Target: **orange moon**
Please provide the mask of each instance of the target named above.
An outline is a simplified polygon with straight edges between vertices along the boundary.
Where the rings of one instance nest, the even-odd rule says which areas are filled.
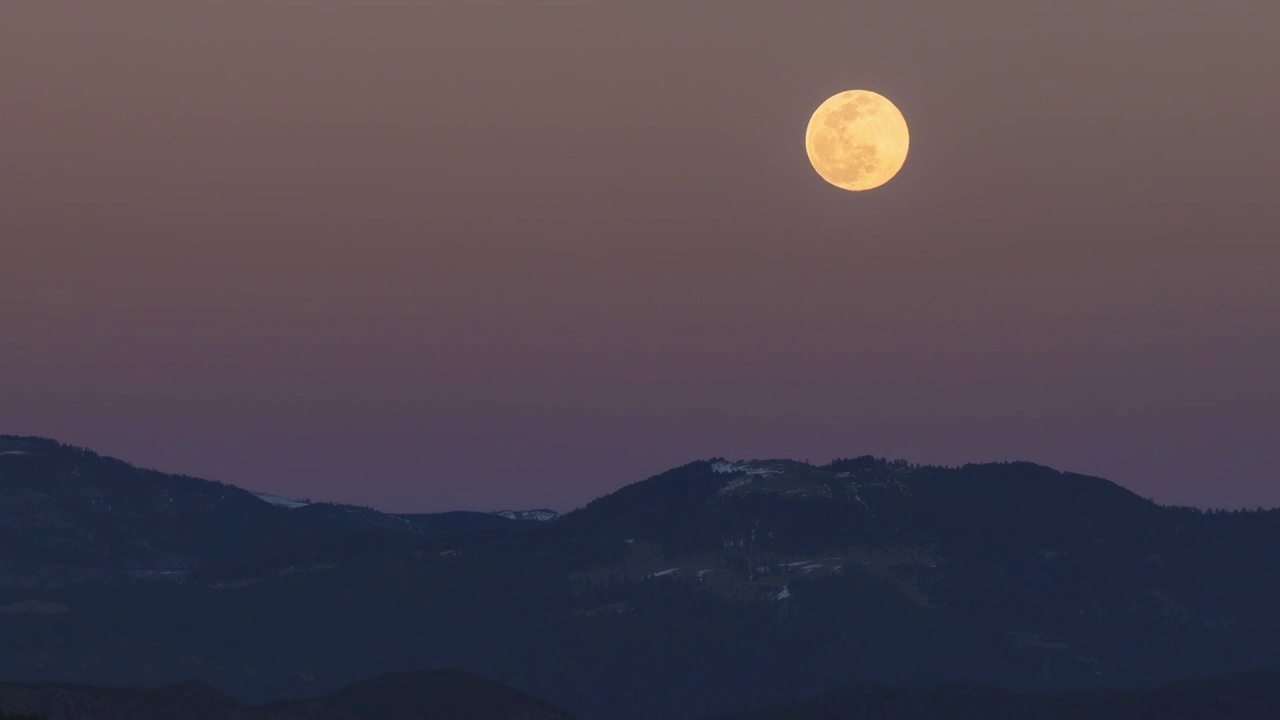
[[[840,93],[824,101],[811,116],[806,133],[806,147],[809,159],[816,172],[830,184],[848,191],[866,191],[882,186],[899,172],[906,160],[909,144],[909,132],[904,116],[892,102],[877,93],[864,90],[852,90]]]

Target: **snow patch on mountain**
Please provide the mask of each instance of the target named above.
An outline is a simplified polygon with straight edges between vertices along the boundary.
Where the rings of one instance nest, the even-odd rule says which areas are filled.
[[[712,464],[712,472],[719,474],[736,474],[740,476],[726,482],[719,490],[720,495],[725,495],[752,483],[757,480],[784,474],[782,469],[772,466],[763,466],[749,462],[741,462],[733,463],[720,461]]]
[[[509,519],[514,520],[545,522],[555,520],[559,518],[560,514],[555,511],[547,509],[535,509],[533,510],[517,511],[507,510],[494,512],[493,514]]]
[[[304,507],[310,504],[309,502],[300,501],[265,493],[252,493],[258,498],[263,501],[276,506],[289,509]]]
[[[25,455],[30,454],[26,451],[22,451],[18,450],[16,451],[10,451],[0,452],[0,456],[4,456]]]
[[[712,471],[718,474],[741,473],[751,476],[767,477],[773,475],[782,474],[783,470],[773,467],[758,467],[749,462],[730,463],[721,461],[717,462],[712,465]]]

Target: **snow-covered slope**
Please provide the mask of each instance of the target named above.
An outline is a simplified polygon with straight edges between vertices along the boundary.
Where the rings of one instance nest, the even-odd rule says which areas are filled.
[[[304,507],[310,504],[309,502],[295,500],[271,494],[254,492],[254,496],[272,505],[290,509]]]
[[[560,514],[552,510],[546,509],[534,509],[532,510],[517,511],[507,510],[494,512],[493,514],[513,520],[532,521],[543,522],[555,520],[559,518]]]

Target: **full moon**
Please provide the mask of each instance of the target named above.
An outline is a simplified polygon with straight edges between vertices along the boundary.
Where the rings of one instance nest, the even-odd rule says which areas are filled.
[[[810,119],[806,134],[806,147],[809,159],[816,172],[831,185],[850,191],[863,191],[877,188],[892,179],[903,166],[908,152],[909,134],[905,119],[897,107],[885,97],[871,91],[853,90],[840,93],[828,99],[819,106]]]

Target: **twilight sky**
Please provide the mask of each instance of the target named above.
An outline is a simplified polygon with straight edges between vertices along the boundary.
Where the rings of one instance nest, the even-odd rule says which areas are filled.
[[[143,464],[283,494],[405,510],[547,506],[562,509],[698,457],[790,457],[818,462],[866,453],[936,463],[1023,459],[1107,477],[1159,502],[1213,506],[1280,505],[1280,6],[1273,0],[953,0],[329,1],[16,0],[0,3],[0,432],[46,435]],[[859,87],[892,98],[912,126],[911,155],[898,178],[873,193],[851,194],[827,186],[808,165],[802,136],[811,111],[830,94]]]

